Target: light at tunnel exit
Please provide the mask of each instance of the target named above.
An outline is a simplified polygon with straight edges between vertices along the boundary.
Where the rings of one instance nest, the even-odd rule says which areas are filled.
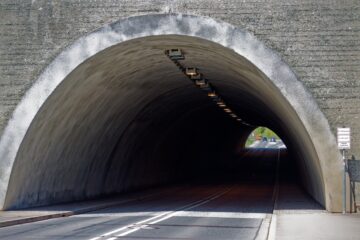
[[[248,137],[246,141],[245,146],[247,148],[262,148],[281,149],[285,149],[286,147],[285,143],[282,140],[274,131],[266,127],[260,126],[253,130]]]

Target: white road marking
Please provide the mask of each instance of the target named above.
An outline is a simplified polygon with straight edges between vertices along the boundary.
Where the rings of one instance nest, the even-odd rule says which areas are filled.
[[[266,218],[263,219],[256,236],[255,239],[256,240],[267,240],[270,227],[271,215],[272,214],[267,214]]]
[[[280,149],[278,149],[277,163],[276,168],[276,177],[274,190],[273,195],[273,199],[274,203],[273,212],[271,216],[270,223],[270,225],[267,240],[275,240],[276,238],[276,233],[277,215],[277,209],[279,190],[279,184],[280,166]]]
[[[257,213],[237,212],[207,212],[187,211],[183,211],[179,213],[178,212],[177,216],[197,217],[222,218],[238,218],[243,219],[241,218],[258,219],[263,219],[268,215],[264,213]]]
[[[150,211],[148,212],[130,212],[112,213],[88,213],[84,214],[76,215],[73,217],[80,218],[86,218],[101,217],[112,218],[127,217],[134,216],[132,217],[143,216],[149,216],[149,217],[158,215],[159,214],[165,213],[168,211],[160,211],[155,213]]]
[[[176,214],[180,212],[183,212],[202,205],[207,203],[215,199],[220,197],[225,194],[231,190],[231,187],[226,190],[209,196],[205,198],[186,205],[178,208],[173,211],[169,211],[150,218],[131,224],[125,226],[111,231],[103,234],[100,236],[89,239],[90,240],[94,240],[103,239],[112,235],[120,232],[125,231],[125,232],[118,234],[114,237],[108,238],[108,240],[114,240],[118,237],[124,236],[134,232],[140,230],[142,225],[146,224],[151,225],[149,224],[154,224],[170,218]],[[132,228],[131,231],[127,229]]]
[[[277,219],[277,215],[274,213],[273,212],[271,219],[269,230],[269,232],[267,240],[275,240],[276,238],[276,231]]]

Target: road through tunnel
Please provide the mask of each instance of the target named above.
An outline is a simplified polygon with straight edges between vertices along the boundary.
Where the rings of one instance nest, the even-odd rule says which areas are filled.
[[[226,169],[228,159],[232,159],[239,145],[243,146],[250,132],[258,126],[266,126],[272,129],[281,137],[292,154],[305,188],[312,197],[330,210],[337,209],[336,197],[330,200],[332,183],[327,183],[327,173],[312,138],[294,106],[268,76],[248,60],[231,49],[211,41],[195,37],[179,35],[161,35],[138,38],[120,43],[99,52],[76,67],[56,88],[43,104],[32,121],[20,146],[12,170],[5,200],[4,209],[18,208],[86,199],[191,179],[195,176],[211,176],[216,169]],[[236,117],[230,115],[192,82],[165,53],[165,49],[181,49],[185,58],[179,61],[183,67],[196,67],[209,82]]]

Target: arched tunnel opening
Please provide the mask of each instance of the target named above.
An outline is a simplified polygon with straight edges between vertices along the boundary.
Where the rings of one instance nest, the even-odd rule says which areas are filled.
[[[271,129],[261,126],[259,126],[251,132],[247,139],[245,143],[245,148],[273,148],[278,149],[278,148],[282,149],[286,149],[286,146],[282,139],[273,131]],[[240,150],[243,147],[241,146]]]
[[[238,159],[244,159],[245,142],[250,133],[258,126],[266,126],[275,131],[286,144],[287,149],[283,151],[292,167],[283,170],[295,169],[304,188],[318,202],[325,206],[324,183],[318,157],[311,138],[296,112],[282,93],[261,71],[246,59],[233,51],[216,43],[194,37],[175,35],[163,35],[133,39],[105,49],[82,63],[68,75],[49,97],[37,113],[24,138],[17,154],[12,171],[4,205],[5,209],[19,208],[81,200],[155,186],[180,182],[224,180],[230,174],[240,177],[249,170]],[[164,52],[167,49],[181,49],[185,58],[179,61],[185,67],[196,67],[215,88],[218,94],[242,121],[238,121],[227,114],[205,94],[195,86]],[[264,155],[260,154],[247,159],[259,159],[263,161]],[[261,171],[255,163],[250,171]],[[276,168],[270,167],[271,172]]]

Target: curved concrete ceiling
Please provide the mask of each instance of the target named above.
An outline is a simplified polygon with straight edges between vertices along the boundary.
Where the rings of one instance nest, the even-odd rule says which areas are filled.
[[[253,128],[241,124],[228,116],[202,92],[194,86],[178,68],[164,55],[164,50],[175,47],[183,49],[186,57],[182,62],[185,66],[198,68],[240,117],[255,126],[267,126],[273,129],[285,140],[289,150],[296,153],[305,187],[314,198],[325,206],[325,188],[323,171],[311,138],[298,115],[280,91],[263,73],[247,60],[229,49],[215,43],[198,38],[174,35],[139,38],[122,43],[106,49],[92,57],[80,65],[66,77],[45,102],[32,122],[20,147],[13,167],[5,202],[4,208],[15,208],[77,200],[175,181],[195,173],[205,166],[218,166],[225,158],[222,153],[232,153],[236,148],[239,141],[243,143]]]

